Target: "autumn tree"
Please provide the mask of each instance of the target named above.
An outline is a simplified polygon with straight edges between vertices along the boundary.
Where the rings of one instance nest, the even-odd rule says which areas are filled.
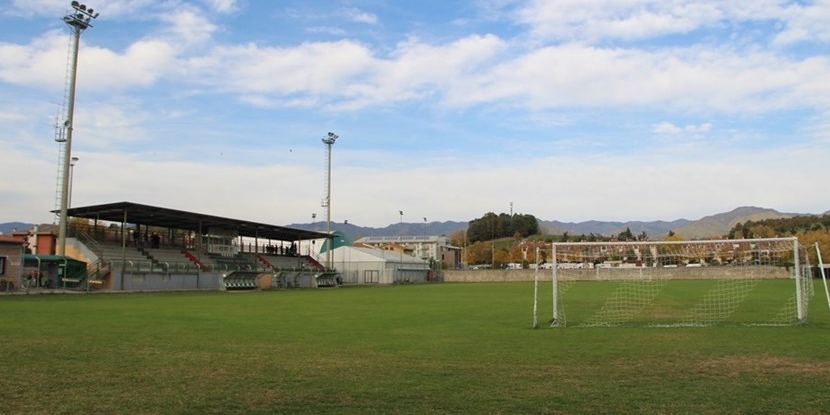
[[[826,261],[830,262],[827,258],[830,258],[830,231],[822,229],[820,230],[809,230],[801,232],[797,236],[800,245],[807,248],[806,250],[810,264],[817,265],[818,263],[818,259],[815,247],[817,243],[822,256],[822,263]]]
[[[495,257],[493,261],[494,268],[504,268],[505,264],[510,263],[509,256],[509,251],[505,249],[495,249]]]
[[[749,234],[751,234],[753,238],[770,238],[778,236],[775,229],[770,226],[762,224],[758,224],[753,226],[749,229]]]
[[[450,243],[454,246],[467,246],[467,230],[463,229],[458,229],[460,230],[453,231],[449,233]]]
[[[727,236],[731,239],[750,238],[758,238],[760,234],[771,235],[777,237],[784,237],[791,236],[810,231],[826,230],[830,228],[830,215],[800,215],[795,217],[787,218],[768,219],[757,221],[749,221],[742,223],[738,223],[731,228]],[[759,235],[755,235],[757,230]]]
[[[484,264],[492,262],[492,243],[486,242],[476,242],[465,248],[467,263],[472,264]]]

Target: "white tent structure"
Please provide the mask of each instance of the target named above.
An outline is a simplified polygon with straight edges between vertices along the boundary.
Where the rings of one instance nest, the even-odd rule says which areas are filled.
[[[374,248],[347,246],[338,246],[332,252],[332,265],[341,275],[342,283],[350,285],[381,284],[413,283],[427,281],[431,272],[428,261],[397,252]]]

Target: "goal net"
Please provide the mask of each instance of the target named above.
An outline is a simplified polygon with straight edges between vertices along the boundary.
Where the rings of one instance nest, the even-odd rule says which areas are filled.
[[[538,326],[539,311],[550,306],[552,327],[577,326],[642,326],[665,327],[728,325],[790,325],[805,321],[809,302],[814,293],[805,249],[800,249],[796,237],[757,239],[692,241],[655,241],[556,243],[551,244],[547,263],[537,265],[534,287],[533,328]],[[550,284],[552,294],[549,299],[539,295],[540,284]]]

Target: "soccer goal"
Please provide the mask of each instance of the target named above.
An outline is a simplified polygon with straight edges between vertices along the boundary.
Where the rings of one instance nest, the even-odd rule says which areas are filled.
[[[579,326],[642,326],[665,327],[728,325],[791,325],[806,321],[809,302],[815,292],[805,249],[801,249],[796,238],[767,238],[733,240],[552,243],[547,253],[549,271],[538,265],[534,286],[533,327],[537,327],[539,310],[551,307],[550,327]],[[549,299],[539,295],[540,285],[550,284],[552,294]]]

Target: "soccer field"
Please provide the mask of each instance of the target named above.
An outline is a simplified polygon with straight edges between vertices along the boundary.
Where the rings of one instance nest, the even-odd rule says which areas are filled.
[[[627,413],[828,413],[830,406],[830,311],[822,295],[813,298],[807,324],[784,327],[723,326],[702,328],[593,328],[531,329],[533,284],[527,283],[432,284],[332,289],[247,292],[214,292],[0,296],[0,413]],[[568,312],[581,313],[577,296]],[[550,292],[550,282],[539,287]]]

